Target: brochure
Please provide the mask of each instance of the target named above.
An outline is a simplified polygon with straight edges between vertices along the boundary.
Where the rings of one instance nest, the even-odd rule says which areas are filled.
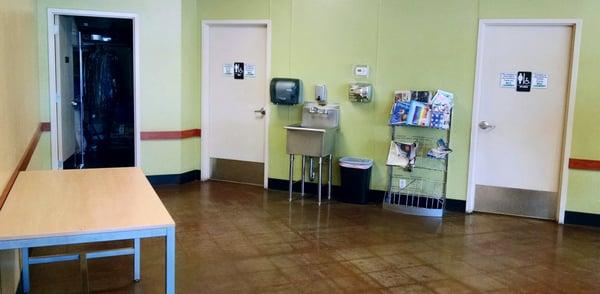
[[[411,98],[411,91],[405,90],[395,90],[394,93],[395,102],[410,102]]]
[[[427,104],[431,102],[431,92],[429,91],[411,91],[411,100],[416,101]]]
[[[442,90],[437,90],[436,94],[435,94],[431,100],[431,109],[436,112],[439,112],[450,113],[454,105],[454,96],[452,93]]]
[[[416,153],[418,145],[416,142],[411,143],[401,142],[397,142],[391,141],[389,150],[388,157],[386,164],[392,166],[398,166],[411,169],[414,165],[416,160]]]
[[[421,102],[413,101],[412,100],[408,114],[408,119],[407,124],[411,125],[427,127],[430,125],[430,119],[431,117],[430,110],[427,104]]]
[[[401,125],[406,124],[406,122],[408,118],[408,113],[410,109],[410,103],[404,102],[395,102],[392,108],[389,124],[392,125]]]

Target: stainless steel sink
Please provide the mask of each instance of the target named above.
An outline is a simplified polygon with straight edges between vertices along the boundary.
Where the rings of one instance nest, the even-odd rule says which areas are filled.
[[[303,127],[299,124],[296,124],[283,127],[287,130],[287,139],[286,150],[288,154],[299,154],[314,157],[324,157],[333,153],[335,142],[335,137],[338,128],[319,128]]]
[[[289,180],[289,201],[292,201],[292,196],[294,173],[294,159],[295,155],[301,155],[301,195],[304,195],[304,187],[306,171],[305,163],[308,158],[310,161],[310,173],[312,176],[313,168],[313,160],[318,160],[318,203],[321,204],[322,184],[322,173],[323,159],[327,157],[328,169],[328,199],[331,199],[332,166],[334,146],[339,123],[339,114],[340,110],[339,105],[328,105],[322,106],[315,103],[306,103],[303,108],[302,123],[293,125],[285,126],[287,134],[287,139],[286,150],[290,157]],[[310,180],[314,179],[311,175]]]

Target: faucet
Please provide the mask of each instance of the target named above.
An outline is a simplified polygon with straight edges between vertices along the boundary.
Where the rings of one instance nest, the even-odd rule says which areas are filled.
[[[309,109],[309,113],[313,114],[317,113],[315,114],[323,114],[327,115],[329,111],[327,110],[329,109],[319,109],[319,108],[315,106],[316,107],[313,107]]]

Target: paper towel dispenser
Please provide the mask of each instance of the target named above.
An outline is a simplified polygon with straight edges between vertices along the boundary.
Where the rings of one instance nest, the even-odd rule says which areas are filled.
[[[270,90],[271,102],[275,104],[289,105],[293,105],[303,103],[303,88],[302,81],[298,79],[286,78],[272,78],[270,85]]]

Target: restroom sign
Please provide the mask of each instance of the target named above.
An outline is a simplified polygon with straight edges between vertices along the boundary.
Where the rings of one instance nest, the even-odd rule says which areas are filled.
[[[242,62],[235,62],[234,65],[234,79],[244,79],[244,63]]]
[[[548,87],[548,74],[542,73],[534,73],[532,79],[532,88],[537,89],[547,89]]]
[[[244,74],[246,78],[256,78],[256,65],[250,64],[246,64],[244,70]]]
[[[513,73],[501,73],[500,76],[500,87],[503,88],[510,88],[514,89],[516,87],[517,81],[517,74]]]
[[[532,72],[518,72],[517,75],[517,86],[516,88],[517,92],[530,92],[531,90],[532,82],[531,84],[532,78]]]
[[[225,63],[227,64],[223,64],[223,75],[227,77],[232,77],[234,74],[234,68],[233,64],[229,63]]]

